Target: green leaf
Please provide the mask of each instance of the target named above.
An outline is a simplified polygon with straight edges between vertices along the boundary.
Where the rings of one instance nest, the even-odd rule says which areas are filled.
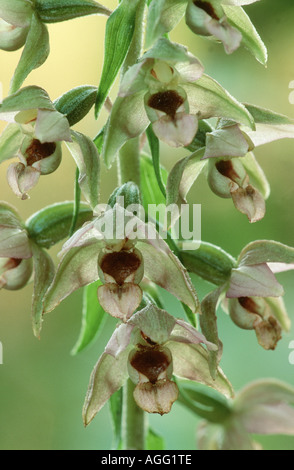
[[[123,396],[123,389],[121,388],[112,394],[108,402],[109,404],[110,411],[113,428],[114,437],[113,442],[113,448],[118,450],[121,444],[122,428],[122,418]]]
[[[72,126],[77,123],[85,117],[88,113],[94,104],[96,99],[97,93],[97,87],[92,86],[88,85],[84,85],[75,88],[67,92],[54,101],[55,109],[66,116],[69,122],[70,126]]]
[[[66,142],[67,146],[75,161],[80,173],[79,180],[80,187],[83,194],[87,201],[93,209],[99,204],[100,186],[100,161],[98,152],[96,146],[90,138],[80,133],[72,131],[72,136],[73,142]]]
[[[40,20],[37,14],[35,12],[32,16],[30,27],[24,48],[10,85],[10,94],[16,92],[20,87],[31,71],[41,66],[46,60],[49,54],[50,49],[49,42],[49,36],[47,28]]]
[[[32,317],[33,331],[36,337],[39,337],[41,331],[43,316],[43,301],[45,294],[51,283],[54,277],[55,269],[54,263],[50,257],[43,249],[39,247],[34,243],[32,243],[32,247],[34,263],[34,285],[32,305]]]
[[[157,180],[158,186],[164,197],[165,199],[166,195],[166,189],[162,177],[160,162],[160,147],[159,140],[155,134],[154,133],[152,128],[152,124],[150,124],[146,131],[146,133],[148,140],[152,157],[152,159],[155,175]]]
[[[148,431],[146,438],[146,450],[165,450],[165,442],[163,437],[155,432],[153,429],[149,428]]]
[[[186,91],[188,98],[190,109],[190,114],[195,114],[199,116],[199,119],[205,119],[213,117],[219,117],[231,119],[250,128],[255,129],[255,124],[253,118],[244,105],[239,102],[233,97],[216,81],[207,75],[203,74],[195,83],[182,84],[182,88]]]
[[[148,204],[157,204],[155,205],[165,204],[165,198],[159,188],[157,180],[155,175],[153,163],[152,159],[147,155],[141,153],[140,160],[141,184],[142,201],[146,215],[148,212]],[[168,174],[166,169],[161,166],[160,170],[163,182],[164,186],[167,180]]]
[[[21,143],[24,137],[18,124],[9,124],[2,133],[0,137],[0,163],[11,158],[15,157],[21,145]]]
[[[101,281],[97,281],[85,287],[84,286],[83,303],[82,318],[82,322],[80,334],[78,339],[72,351],[72,354],[75,355],[81,352],[91,344],[94,340],[101,332],[106,320],[107,316],[105,312],[102,308],[98,301],[97,294],[97,290],[100,285],[102,285]]]
[[[52,23],[64,21],[76,18],[94,14],[103,14],[109,16],[111,12],[108,8],[92,0],[35,0],[35,7],[38,14],[41,20],[46,23]]]
[[[46,207],[31,216],[26,222],[26,228],[30,237],[39,247],[49,248],[68,236],[72,221],[73,212],[74,206],[74,202],[61,202]],[[93,212],[86,203],[81,203],[77,223],[77,228],[81,227],[85,222],[91,220]]]
[[[95,107],[96,119],[104,103],[122,65],[129,49],[132,40],[135,27],[135,23],[137,7],[139,0],[133,0],[130,2],[127,0],[123,0],[109,18],[106,24],[104,61],[102,73],[97,95]]]
[[[267,49],[256,30],[250,19],[241,6],[233,6],[222,4],[223,9],[225,13],[230,24],[240,31],[242,35],[242,43],[254,56],[258,61],[264,65],[266,65],[268,56],[267,55]]]

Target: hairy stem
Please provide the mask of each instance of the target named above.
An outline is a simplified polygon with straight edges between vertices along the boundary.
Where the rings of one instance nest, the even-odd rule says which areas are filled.
[[[123,450],[144,450],[145,444],[145,414],[143,410],[137,406],[135,402],[133,397],[133,393],[135,386],[129,378],[123,390],[123,404],[122,427],[122,442]]]
[[[139,161],[140,151],[140,141],[138,137],[128,141],[122,148],[119,153],[118,168],[118,177],[119,185],[132,181],[140,187],[140,165]],[[136,16],[136,23],[133,38],[127,55],[121,70],[121,76],[123,77],[124,73],[128,70],[128,68],[136,63],[142,52],[144,36],[144,21],[146,0],[141,0],[138,5]]]

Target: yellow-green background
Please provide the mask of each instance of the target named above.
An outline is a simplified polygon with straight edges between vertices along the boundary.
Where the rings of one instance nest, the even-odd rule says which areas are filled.
[[[0,366],[0,449],[111,449],[112,434],[107,405],[87,429],[83,428],[81,412],[90,373],[113,330],[114,321],[109,319],[98,341],[90,348],[77,357],[70,356],[70,352],[78,336],[81,317],[81,292],[76,292],[45,319],[41,340],[33,338],[30,322],[30,307],[32,286],[28,286],[21,292],[2,291],[0,305],[0,338],[4,352],[4,364]],[[239,50],[228,57],[221,46],[193,35],[182,22],[171,35],[172,40],[185,44],[203,63],[207,73],[214,77],[239,100],[263,106],[294,117],[294,106],[289,103],[289,82],[294,80],[294,0],[263,0],[246,8],[268,48],[269,54],[268,68],[263,68],[246,50]],[[219,199],[210,192],[203,176],[188,197],[191,202],[202,204],[202,239],[217,244],[236,256],[245,244],[256,239],[273,239],[293,245],[293,169],[294,140],[285,140],[258,148],[256,155],[270,182],[272,190],[264,220],[251,226],[245,217],[235,210],[231,201]],[[52,100],[74,87],[84,84],[98,85],[103,61],[105,18],[95,16],[49,26],[51,53],[45,64],[30,75],[24,85],[39,85],[47,90]],[[294,385],[294,365],[289,364],[289,342],[294,339],[294,329],[282,339],[275,352],[265,352],[258,346],[254,333],[239,330],[221,310],[219,316],[220,335],[224,343],[222,367],[236,389],[259,377],[276,377]],[[7,162],[1,165],[0,178],[0,198],[16,206],[24,219],[45,205],[72,198],[75,167],[70,156],[65,150],[62,164],[56,173],[42,178],[28,201],[19,201],[11,192],[6,181]],[[163,417],[150,416],[152,427],[165,436],[168,449],[194,449],[197,418],[175,403],[171,413]],[[0,79],[3,85],[3,97],[8,93],[9,82],[21,52],[7,53],[0,51]],[[93,138],[99,131],[107,116],[104,110],[98,122],[93,119],[93,112],[75,127]],[[294,449],[294,437],[272,437],[257,437],[266,449]],[[283,273],[278,276],[286,290],[285,300],[290,316],[294,319],[293,274]],[[103,168],[101,191],[103,203],[116,184],[116,172],[114,167],[108,174]],[[162,146],[162,160],[168,169],[185,151],[174,151]],[[210,285],[194,278],[200,298],[211,289]],[[183,315],[176,302],[166,295],[167,304],[174,315]],[[111,9],[117,4],[113,0],[104,0]],[[55,260],[57,249],[51,253]],[[117,87],[111,92],[114,99]]]

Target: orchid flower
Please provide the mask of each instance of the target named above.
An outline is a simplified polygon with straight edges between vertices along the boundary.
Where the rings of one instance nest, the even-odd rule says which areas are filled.
[[[249,244],[243,249],[238,258],[236,265],[232,268],[228,280],[217,289],[206,296],[202,303],[201,310],[205,317],[216,319],[215,314],[219,301],[222,300],[222,306],[229,314],[234,323],[242,329],[254,330],[259,344],[266,350],[274,350],[281,337],[282,330],[289,331],[291,323],[282,298],[284,291],[282,286],[277,280],[274,274],[286,270],[294,269],[294,249],[278,242],[266,240],[260,240]],[[204,327],[204,334],[211,340],[206,333]]]
[[[146,224],[132,213],[127,211],[117,203],[113,207],[107,206],[105,211],[86,224],[71,237],[65,244],[61,252],[62,257],[52,284],[49,289],[44,300],[44,313],[52,310],[65,298],[78,288],[92,283],[100,278],[103,284],[98,289],[98,300],[105,311],[126,322],[139,306],[142,299],[141,280],[145,277],[171,293],[190,307],[193,312],[197,312],[198,306],[197,295],[186,270],[179,261],[162,238],[158,235],[153,224]]]
[[[147,46],[151,46],[158,37],[172,30],[178,23],[185,16],[187,26],[195,33],[202,36],[213,38],[222,43],[227,54],[231,54],[242,45],[243,45],[251,51],[258,61],[265,65],[267,58],[267,50],[250,19],[243,9],[241,5],[249,5],[259,0],[153,0],[149,9],[147,24]]]
[[[128,69],[122,80],[118,97],[115,102],[107,125],[103,149],[103,155],[107,165],[110,166],[119,150],[128,139],[136,137],[143,133],[151,123],[155,134],[158,138],[173,147],[187,146],[191,143],[198,129],[198,120],[213,117],[221,117],[231,119],[250,127],[255,127],[249,112],[223,89],[219,84],[203,73],[203,65],[184,48],[161,37],[153,47],[145,53],[138,63]]]
[[[58,168],[61,162],[62,152],[61,145],[62,141],[66,142],[71,153],[79,169],[80,175],[80,187],[88,203],[94,208],[99,202],[99,177],[100,167],[98,151],[90,138],[82,134],[72,131],[66,115],[58,111],[45,90],[36,86],[28,86],[11,95],[4,99],[0,106],[0,118],[9,122],[0,137],[0,163],[18,156],[20,162],[11,164],[8,168],[7,175],[8,183],[15,194],[23,200],[28,198],[28,192],[38,183],[40,176],[50,174]],[[72,92],[68,93],[70,99]]]
[[[28,33],[33,12],[32,6],[31,2],[24,0],[2,0],[0,7],[0,49],[8,51],[14,51],[22,47],[25,43]]]
[[[279,434],[290,435],[294,435],[294,412],[293,408],[294,400],[294,388],[278,380],[270,379],[262,379],[250,383],[237,393],[232,402],[230,414],[226,421],[221,424],[215,424],[207,422],[202,422],[199,427],[197,434],[198,446],[200,450],[261,450],[261,446],[251,438],[250,434],[271,435]]]
[[[182,320],[175,318],[152,304],[148,304],[145,308],[134,314],[126,323],[120,324],[114,332],[103,353],[99,359],[92,373],[83,411],[84,424],[88,425],[114,392],[120,389],[128,377],[135,383],[134,398],[138,406],[150,413],[164,414],[169,412],[172,405],[178,398],[178,387],[172,379],[172,374],[181,377],[203,383],[214,388],[230,398],[232,394],[231,386],[219,368],[216,380],[212,380],[209,370],[206,350],[201,343],[209,349],[216,349],[215,345],[206,341],[205,337],[190,325]]]

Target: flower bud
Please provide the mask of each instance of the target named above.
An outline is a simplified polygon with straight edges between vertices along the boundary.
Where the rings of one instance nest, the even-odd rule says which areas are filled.
[[[32,259],[0,258],[0,289],[4,288],[8,290],[17,290],[23,288],[29,281],[33,270],[33,266]]]
[[[30,167],[32,167],[39,171],[42,175],[46,175],[52,173],[60,166],[62,154],[60,142],[48,142],[42,143],[37,139],[33,139],[27,136],[24,141],[21,147],[21,153],[25,160],[25,164]]]

